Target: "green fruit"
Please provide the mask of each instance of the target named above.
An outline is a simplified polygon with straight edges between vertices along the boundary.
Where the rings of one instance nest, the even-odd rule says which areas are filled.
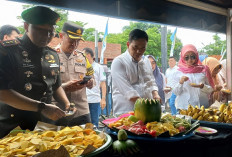
[[[120,129],[118,133],[118,140],[114,141],[112,145],[111,153],[114,155],[125,156],[132,155],[138,153],[140,150],[138,146],[133,140],[127,139],[127,134],[125,130],[121,129]]]
[[[117,136],[119,141],[123,141],[127,140],[128,137],[126,131],[124,129],[120,129],[118,132]]]
[[[133,122],[135,122],[139,121],[135,116],[131,115],[127,118]]]
[[[132,140],[129,139],[125,141],[126,145],[127,145],[127,149],[131,152],[133,152],[129,154],[131,154],[136,153],[140,151],[139,146]]]
[[[156,121],[159,122],[161,118],[161,106],[160,102],[155,100],[150,99],[146,99],[140,98],[135,102],[134,109],[134,116],[138,119],[142,121],[146,124],[148,122],[152,122]]]

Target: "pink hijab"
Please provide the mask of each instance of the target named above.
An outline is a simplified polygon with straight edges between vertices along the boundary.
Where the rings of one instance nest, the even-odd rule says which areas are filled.
[[[214,88],[214,83],[210,73],[210,71],[208,67],[209,66],[206,66],[202,65],[199,59],[198,51],[197,50],[195,46],[191,44],[188,44],[184,46],[183,47],[181,51],[181,57],[178,64],[179,69],[178,70],[184,73],[198,73],[205,72],[206,74],[206,78],[207,76],[210,85]],[[184,59],[185,55],[188,52],[193,52],[196,56],[196,61],[193,66],[187,66],[187,65]]]

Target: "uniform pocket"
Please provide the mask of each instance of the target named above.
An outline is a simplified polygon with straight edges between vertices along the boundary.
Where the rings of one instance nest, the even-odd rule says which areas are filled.
[[[60,67],[60,72],[63,73],[66,71],[65,67],[66,66],[62,65]]]
[[[87,71],[86,72],[86,67],[76,65],[74,68],[74,72],[77,73],[81,73],[85,74]]]

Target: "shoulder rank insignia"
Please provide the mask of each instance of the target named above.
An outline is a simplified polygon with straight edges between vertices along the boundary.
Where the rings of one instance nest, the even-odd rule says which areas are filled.
[[[89,76],[94,74],[94,70],[92,66],[89,62],[87,58],[86,59],[86,68],[87,72],[86,75]]]
[[[12,40],[0,41],[1,45],[4,47],[12,46],[17,45],[20,43],[17,39]]]

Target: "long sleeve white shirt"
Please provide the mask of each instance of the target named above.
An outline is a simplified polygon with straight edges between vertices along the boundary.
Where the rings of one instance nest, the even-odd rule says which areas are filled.
[[[177,70],[174,75],[174,79],[176,86],[175,84],[173,91],[175,95],[176,93],[176,102],[177,100],[176,107],[178,109],[187,109],[189,104],[196,106],[196,105],[200,107],[200,102],[199,98],[200,94],[200,91],[206,93],[211,93],[213,90],[213,88],[209,85],[208,80],[204,72],[202,73],[184,73],[180,71]],[[203,83],[204,85],[204,87],[202,89],[193,87],[190,86],[190,83],[194,83],[199,84]],[[182,84],[179,83],[179,82],[182,76],[186,76],[190,79]]]
[[[111,67],[112,83],[113,95],[112,93],[113,103],[113,114],[116,115],[124,113],[131,111],[133,111],[134,107],[134,103],[129,100],[134,97],[151,98],[149,99],[153,98],[152,93],[154,90],[158,91],[157,85],[156,85],[154,76],[153,75],[149,60],[145,57],[141,59],[138,63],[133,61],[132,57],[131,56],[127,50],[125,53],[119,56],[114,59]]]

